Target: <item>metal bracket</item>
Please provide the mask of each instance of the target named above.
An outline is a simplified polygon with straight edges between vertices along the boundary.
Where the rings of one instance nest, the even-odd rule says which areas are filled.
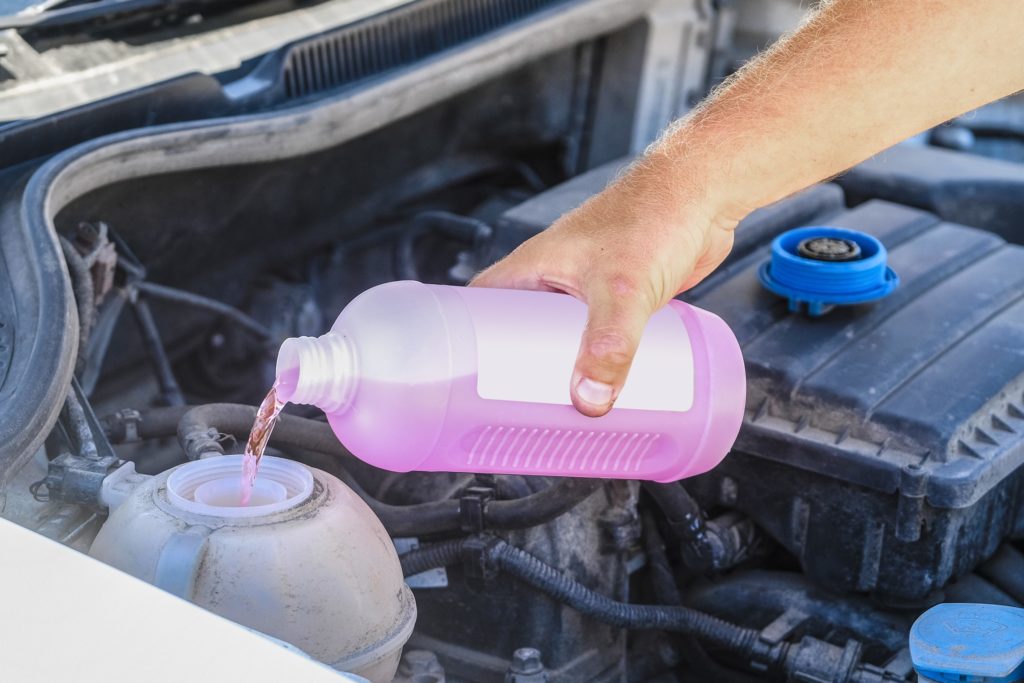
[[[122,464],[108,441],[100,424],[79,386],[77,380],[73,380],[72,389],[67,396],[64,409],[56,427],[48,438],[48,444],[59,451],[59,455],[50,461],[46,477],[39,484],[45,486],[48,498],[85,506],[97,510],[103,509],[100,496],[104,479]]]

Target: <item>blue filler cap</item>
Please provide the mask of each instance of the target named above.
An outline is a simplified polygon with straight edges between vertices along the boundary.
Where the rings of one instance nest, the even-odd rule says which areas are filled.
[[[852,230],[821,226],[796,228],[779,235],[772,243],[770,261],[763,264],[759,272],[761,282],[768,290],[789,299],[789,310],[799,311],[804,304],[810,316],[821,316],[834,306],[857,304],[877,300],[891,293],[899,283],[898,275],[887,265],[887,251],[880,241],[868,234]]]
[[[996,605],[948,603],[935,606],[920,616],[912,627],[910,634],[910,652],[914,667],[923,680],[944,683],[1006,683],[1024,681],[1024,609]]]

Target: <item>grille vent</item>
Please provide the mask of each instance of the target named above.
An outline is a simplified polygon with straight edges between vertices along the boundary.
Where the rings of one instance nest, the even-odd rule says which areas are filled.
[[[492,32],[550,7],[564,4],[569,0],[423,0],[362,21],[292,47],[284,58],[283,73],[286,95],[290,98],[300,98],[351,84],[418,61]]]

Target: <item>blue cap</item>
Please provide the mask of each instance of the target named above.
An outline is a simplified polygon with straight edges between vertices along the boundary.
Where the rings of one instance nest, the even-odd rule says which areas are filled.
[[[812,226],[790,230],[776,237],[772,244],[770,261],[763,264],[758,272],[764,288],[789,299],[790,310],[799,311],[805,304],[809,315],[819,316],[837,305],[859,304],[879,299],[891,293],[899,283],[898,275],[887,265],[887,251],[880,241],[868,234],[852,230],[822,226]]]
[[[1006,683],[1024,680],[1024,609],[995,605],[960,603],[936,605],[920,616],[912,627],[910,634],[910,651],[913,664],[918,673],[927,679],[944,683]]]

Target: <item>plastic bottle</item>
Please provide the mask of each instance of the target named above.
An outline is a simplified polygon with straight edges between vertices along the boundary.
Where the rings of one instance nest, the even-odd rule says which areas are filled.
[[[676,300],[655,314],[646,329],[624,389],[609,414],[599,418],[584,417],[570,404],[569,383],[586,318],[586,305],[566,295],[541,292],[441,286],[404,281],[374,287],[350,302],[327,335],[286,339],[277,360],[278,396],[289,402],[314,405],[324,410],[336,435],[349,450],[368,463],[392,471],[438,471],[642,479],[668,482],[705,472],[719,463],[733,444],[742,421],[745,402],[744,366],[737,340],[719,317]]]

